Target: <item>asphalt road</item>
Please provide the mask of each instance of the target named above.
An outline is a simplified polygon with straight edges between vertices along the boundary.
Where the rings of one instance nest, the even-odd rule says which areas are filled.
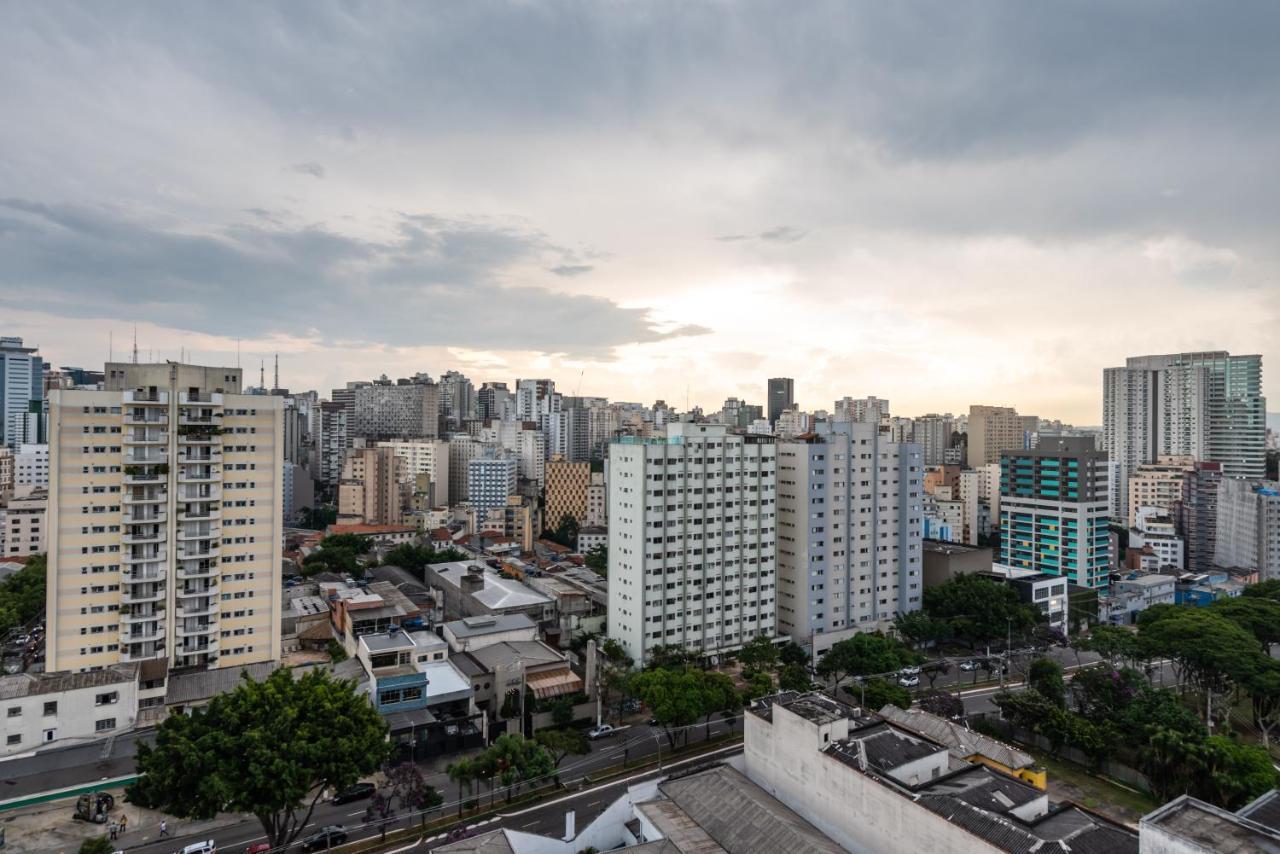
[[[566,757],[558,771],[563,784],[572,785],[589,777],[592,772],[619,765],[624,759],[633,760],[669,753],[670,747],[662,728],[652,729],[642,724],[592,743],[591,753]],[[255,818],[248,817],[224,827],[198,834],[184,834],[182,821],[169,821],[174,834],[170,839],[156,839],[154,827],[130,830],[124,850],[132,854],[170,854],[190,843],[212,838],[220,851],[233,854],[266,839],[260,824]],[[342,805],[319,804],[298,841],[326,825],[341,824],[348,830],[351,841],[374,837],[381,833],[381,823],[364,825],[366,801]],[[427,782],[435,786],[445,800],[444,806],[430,812],[426,819],[432,820],[457,812],[460,800],[478,800],[487,805],[492,796],[500,804],[504,793],[500,786],[494,794],[481,784],[475,792],[463,794],[443,773],[427,777]],[[544,816],[538,807],[520,811],[520,816],[529,816],[516,829],[563,835],[564,807],[548,807]],[[615,795],[597,803],[597,799],[583,804],[584,810],[578,813],[577,821],[580,828],[613,800]],[[689,729],[689,744],[694,746],[705,738],[705,727],[698,725]],[[717,718],[710,726],[711,737],[727,733],[729,724]],[[421,817],[414,816],[387,823],[388,832],[404,827],[407,820],[418,822]],[[534,830],[525,826],[535,821],[559,826],[548,831]],[[741,723],[734,721],[735,728],[741,732]],[[301,850],[296,842],[290,850]]]

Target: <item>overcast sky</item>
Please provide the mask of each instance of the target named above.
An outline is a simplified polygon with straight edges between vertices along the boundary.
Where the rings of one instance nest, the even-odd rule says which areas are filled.
[[[889,397],[895,415],[996,403],[1081,423],[1100,422],[1101,369],[1136,354],[1210,348],[1265,355],[1272,410],[1280,399],[1280,3],[618,2],[564,3],[38,3],[0,6],[0,333],[23,335],[57,365],[101,366],[113,330],[117,357],[125,355],[136,320],[142,355],[234,364],[237,337],[246,369],[279,351],[283,386],[328,389],[347,380],[459,369],[478,382],[550,375],[563,391],[717,409],[728,394],[763,404],[767,376],[794,376],[801,405],[826,409],[840,395]]]

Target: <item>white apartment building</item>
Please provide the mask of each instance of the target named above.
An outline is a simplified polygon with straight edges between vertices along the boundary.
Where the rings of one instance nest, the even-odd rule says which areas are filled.
[[[919,445],[891,443],[874,423],[837,422],[818,425],[817,434],[803,440],[778,442],[778,630],[819,655],[836,642],[859,632],[887,629],[897,613],[918,610],[922,594],[923,462]]]
[[[419,475],[427,475],[430,483],[430,503],[432,507],[448,507],[450,470],[449,459],[449,442],[444,440],[422,439],[412,440],[384,441],[377,443],[378,447],[390,448],[396,456],[404,460],[404,466],[401,470],[401,476],[409,482],[414,482]]]
[[[1139,511],[1144,508],[1163,508],[1167,515],[1182,498],[1183,484],[1187,472],[1194,470],[1195,458],[1189,455],[1160,455],[1155,462],[1138,464],[1132,471],[1128,479],[1129,524],[1131,528],[1138,524]]]
[[[625,437],[610,443],[607,465],[609,536],[608,632],[639,663],[655,645],[678,645],[710,655],[734,649],[756,635],[775,636],[776,582],[776,448],[772,437],[729,434],[724,426],[678,422],[667,425],[665,436],[648,439]]]
[[[1269,481],[1246,481],[1223,478],[1219,483],[1217,501],[1217,527],[1214,563],[1223,568],[1239,567],[1258,571],[1262,580],[1280,578],[1280,483]]]
[[[948,462],[945,452],[949,448],[952,434],[955,430],[955,420],[951,414],[940,414],[932,413],[914,419],[913,424],[911,441],[921,445],[925,465],[939,465]]]
[[[27,485],[32,486],[47,487],[49,483],[49,444],[41,444],[23,443],[18,446],[17,452],[14,456],[14,481],[17,486]]]
[[[789,437],[798,436],[809,432],[812,423],[809,413],[792,409],[787,409],[780,414],[776,422],[774,431],[778,437]]]
[[[607,489],[604,472],[592,472],[586,493],[586,514],[582,523],[585,526],[595,526],[602,527],[607,526]]]
[[[872,396],[864,398],[856,399],[847,396],[834,403],[834,422],[868,423],[873,424],[887,424],[890,416],[890,408],[888,400]]]
[[[455,433],[448,439],[449,488],[448,505],[453,506],[468,500],[468,467],[471,460],[481,456],[490,445],[470,435],[462,433]]]
[[[185,365],[107,363],[105,391],[55,390],[50,396],[51,440],[47,670],[86,671],[129,661],[163,658],[173,667],[227,667],[276,660],[280,653],[282,496],[281,397],[241,394],[241,369]]]
[[[47,522],[48,493],[45,488],[21,488],[5,503],[0,503],[0,553],[4,556],[22,556],[44,553],[47,548],[46,541],[49,529]]]
[[[1129,548],[1140,551],[1150,546],[1156,569],[1174,568],[1180,571],[1185,569],[1185,550],[1183,540],[1177,533],[1175,524],[1166,507],[1135,507],[1135,521],[1129,532]]]
[[[126,731],[133,728],[138,712],[139,663],[118,663],[89,672],[0,675],[0,712],[4,741],[0,751],[0,757],[28,752],[57,741],[73,739],[86,741]]]

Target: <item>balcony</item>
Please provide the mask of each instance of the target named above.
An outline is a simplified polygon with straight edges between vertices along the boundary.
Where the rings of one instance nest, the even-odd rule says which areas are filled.
[[[144,465],[124,465],[124,485],[143,485],[163,482],[167,479],[168,471],[168,463],[160,462]]]
[[[129,584],[135,584],[162,581],[166,576],[164,569],[153,567],[139,567],[130,572],[122,574],[121,579],[122,583]]]
[[[132,512],[127,514],[122,517],[122,522],[127,525],[136,524],[164,524],[167,520],[167,513],[164,509],[143,507],[135,507]]]
[[[152,623],[164,619],[164,613],[162,608],[153,607],[144,613],[137,613],[129,611],[122,611],[120,614],[120,620],[122,624],[135,625],[148,623]]]
[[[210,559],[217,558],[220,554],[220,549],[217,544],[200,548],[193,546],[179,546],[177,552],[177,559],[184,561],[203,559]]]
[[[163,586],[158,586],[153,589],[147,590],[144,589],[140,590],[140,586],[128,586],[124,591],[122,597],[122,602],[131,605],[138,605],[153,602],[158,602],[164,599],[166,594]]]
[[[167,501],[167,491],[163,489],[156,490],[141,490],[134,492],[130,492],[126,491],[122,496],[122,503],[125,505],[148,504],[157,504]]]
[[[164,643],[157,643],[153,646],[150,642],[143,642],[136,645],[139,649],[127,648],[122,647],[121,654],[122,662],[144,661],[164,656],[165,648]]]
[[[125,534],[122,539],[123,544],[128,545],[138,545],[158,543],[164,540],[165,536],[165,532],[161,529],[157,527],[153,530],[133,531]],[[136,526],[145,528],[147,526]]]
[[[196,596],[211,596],[216,594],[218,578],[211,578],[203,580],[203,587],[200,582],[186,582],[183,586],[178,589],[178,596],[185,598]]]
[[[213,621],[206,621],[190,624],[178,622],[175,626],[175,631],[178,636],[185,637],[198,637],[205,636],[217,631],[218,627],[217,623]]]
[[[168,405],[168,391],[141,389],[131,389],[123,391],[123,401],[127,404],[150,405]]]
[[[209,602],[202,605],[191,606],[179,605],[174,613],[180,618],[193,618],[206,617],[215,614],[218,609],[217,603]]]
[[[221,519],[221,510],[216,505],[200,510],[189,511],[180,509],[176,516],[179,521],[211,521]]]
[[[193,466],[195,467],[181,469],[177,480],[181,483],[209,483],[221,481],[221,472],[215,469],[211,466]]]
[[[181,567],[176,571],[179,578],[205,578],[216,575],[220,572],[216,565],[200,566],[198,565],[189,567],[185,566]]]
[[[186,445],[211,445],[220,441],[220,429],[215,427],[207,428],[188,427],[185,431],[180,428],[178,436],[179,443]]]
[[[159,464],[167,462],[167,452],[164,448],[146,447],[136,447],[129,450],[124,457],[125,464],[150,465]]]
[[[221,458],[221,449],[217,447],[188,447],[180,450],[177,458],[180,463],[212,463],[219,462]]]
[[[146,643],[155,641],[164,637],[164,630],[158,626],[154,626],[150,628],[142,630],[135,629],[127,631],[122,630],[120,634],[120,640],[122,644]]]
[[[137,554],[128,553],[120,555],[122,564],[132,566],[166,561],[168,552],[164,549],[158,549],[153,551],[147,551]]]
[[[179,392],[179,396],[178,400],[180,405],[189,405],[200,404],[218,406],[223,405],[223,394],[218,392]]]
[[[157,431],[147,430],[140,431],[134,430],[124,434],[123,443],[131,445],[158,445],[167,444],[168,440],[168,432],[161,430]]]
[[[177,497],[180,502],[207,502],[220,500],[220,484],[195,485],[180,487]]]
[[[157,410],[130,409],[125,411],[123,419],[125,425],[134,426],[165,426],[169,423],[167,413]]]
[[[178,541],[195,541],[219,538],[221,532],[219,528],[210,528],[203,531],[197,530],[180,530],[177,535]]]

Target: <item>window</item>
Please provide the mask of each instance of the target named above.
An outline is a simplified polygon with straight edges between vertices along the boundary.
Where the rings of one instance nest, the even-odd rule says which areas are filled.
[[[57,714],[58,709],[58,705],[56,701],[49,701],[44,703],[43,716],[53,716]]]
[[[21,734],[13,734],[7,736],[6,744],[9,746],[18,745],[21,741]]]
[[[95,706],[98,706],[117,703],[118,699],[118,692],[113,692],[115,691],[96,695],[95,700]]]
[[[108,731],[116,728],[116,718],[107,718],[99,720],[95,723],[95,732],[101,732]]]
[[[7,716],[10,718],[20,717],[22,714],[22,708],[19,706],[8,707]]]

